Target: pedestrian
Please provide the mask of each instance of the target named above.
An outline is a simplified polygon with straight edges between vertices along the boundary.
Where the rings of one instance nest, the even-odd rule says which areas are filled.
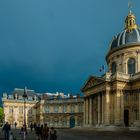
[[[56,131],[53,126],[52,128],[51,126],[50,135],[50,140],[56,140],[57,138]]]
[[[9,138],[9,140],[16,140],[14,136],[13,132],[11,132]]]
[[[3,127],[2,129],[4,132],[5,140],[9,140],[9,132],[11,129],[11,127],[9,123],[7,121],[6,123]]]
[[[32,132],[33,126],[32,121],[30,125],[31,132]]]
[[[35,122],[33,126],[34,127],[34,131],[35,131],[37,126]]]
[[[15,122],[14,124],[16,129],[17,123]]]
[[[43,140],[43,133],[42,135],[43,129],[43,125],[42,123],[40,130],[40,132],[41,140]]]
[[[47,140],[48,138],[49,129],[47,125],[48,124],[45,124],[42,130],[43,140]]]
[[[36,136],[36,140],[40,140],[40,133],[41,129],[40,124],[38,124],[35,129]]]

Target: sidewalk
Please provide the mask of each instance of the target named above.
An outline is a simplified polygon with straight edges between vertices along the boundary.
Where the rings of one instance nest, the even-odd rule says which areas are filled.
[[[140,131],[140,127],[124,127],[110,126],[97,126],[99,127],[92,126],[88,126],[86,127],[75,127],[71,129],[76,130],[87,130],[100,131]]]

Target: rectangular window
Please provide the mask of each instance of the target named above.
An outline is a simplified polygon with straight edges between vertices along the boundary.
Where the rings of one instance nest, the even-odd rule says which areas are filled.
[[[75,108],[74,105],[71,105],[71,113],[74,113],[75,112]]]
[[[134,119],[136,120],[140,119],[139,118],[138,110],[134,110]]]
[[[63,113],[66,113],[67,111],[67,106],[65,105],[63,105]]]
[[[80,104],[78,105],[79,111],[80,112],[82,112],[82,104]]]
[[[60,106],[56,105],[54,107],[54,112],[57,113],[58,113],[58,107]]]
[[[134,93],[134,101],[138,101],[138,94],[136,93]]]
[[[19,106],[19,114],[23,114],[23,107],[21,106]]]
[[[127,101],[128,99],[128,94],[124,94],[124,101]]]
[[[45,112],[48,113],[49,113],[49,109],[50,109],[49,105],[47,105],[46,108]]]
[[[13,112],[13,107],[11,106],[9,106],[9,114],[12,114]]]

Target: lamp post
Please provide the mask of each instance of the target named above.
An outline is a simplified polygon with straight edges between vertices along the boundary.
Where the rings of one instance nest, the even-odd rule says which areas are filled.
[[[24,103],[24,140],[26,139],[26,129],[27,131],[26,126],[26,106],[27,92],[27,86],[26,88],[25,86],[23,95]]]

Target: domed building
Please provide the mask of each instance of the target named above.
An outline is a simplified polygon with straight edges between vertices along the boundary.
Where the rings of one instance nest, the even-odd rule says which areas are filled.
[[[135,126],[140,126],[140,30],[136,22],[136,18],[134,14],[130,11],[127,16],[125,20],[125,27],[123,31],[117,35],[113,37],[113,39],[110,45],[109,51],[106,56],[106,60],[108,67],[108,71],[102,77],[94,76],[90,76],[88,80],[85,83],[81,90],[84,94],[84,125],[87,126]]]

